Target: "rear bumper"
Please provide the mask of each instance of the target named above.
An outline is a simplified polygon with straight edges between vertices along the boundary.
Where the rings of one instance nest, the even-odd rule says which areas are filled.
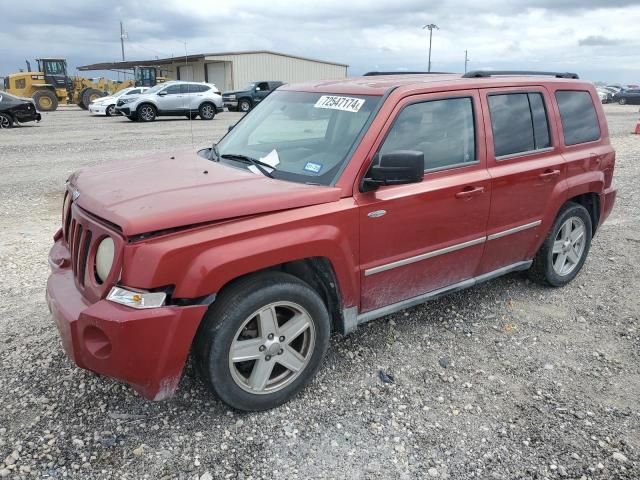
[[[195,333],[207,307],[203,305],[184,307],[170,306],[146,310],[137,310],[103,300],[90,305],[76,288],[72,269],[58,266],[50,261],[52,272],[48,280],[46,294],[47,302],[60,335],[65,352],[79,367],[126,382],[145,398],[151,400],[161,400],[172,396],[176,389]],[[67,249],[58,241],[53,247],[50,258],[59,258],[61,250]]]
[[[611,188],[604,190],[604,191],[601,197],[601,209],[600,224],[602,224],[609,216],[614,206],[617,194],[617,190],[614,188]]]

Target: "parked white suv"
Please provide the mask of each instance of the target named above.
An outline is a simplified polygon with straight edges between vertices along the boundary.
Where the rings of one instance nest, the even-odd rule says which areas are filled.
[[[216,113],[223,111],[223,104],[221,94],[217,87],[213,84],[195,82],[171,81],[154,86],[143,94],[130,98],[119,99],[115,111],[127,116],[130,120],[147,122],[154,121],[157,116],[185,116],[192,119],[198,116],[205,120],[212,120]]]
[[[90,104],[88,109],[91,114],[110,116],[116,113],[115,109],[117,101],[121,98],[130,97],[134,95],[138,95],[147,91],[150,87],[130,87],[119,91],[112,95],[98,98],[92,102]]]

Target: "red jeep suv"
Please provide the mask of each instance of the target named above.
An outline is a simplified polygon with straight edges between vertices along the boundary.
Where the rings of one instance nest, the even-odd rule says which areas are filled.
[[[360,324],[511,272],[527,270],[533,280],[559,288],[574,279],[584,264],[595,232],[612,210],[617,192],[611,185],[616,155],[610,144],[607,123],[595,88],[575,75],[539,72],[473,72],[463,75],[387,75],[283,86],[272,93],[210,149],[148,156],[139,160],[113,163],[76,172],[69,178],[63,202],[62,223],[49,257],[51,270],[46,297],[67,353],[78,366],[127,382],[145,398],[159,400],[174,394],[190,351],[205,382],[226,403],[241,410],[262,410],[281,405],[302,389],[319,369],[331,332],[350,333]]]

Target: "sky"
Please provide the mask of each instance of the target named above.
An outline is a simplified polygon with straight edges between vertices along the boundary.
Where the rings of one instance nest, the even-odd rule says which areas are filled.
[[[440,29],[433,32],[432,71],[464,72],[465,48],[470,59],[469,69],[511,69],[571,71],[588,80],[612,83],[640,83],[640,0],[467,0],[454,2],[439,0],[328,0],[324,1],[284,0],[257,1],[241,0],[111,1],[81,0],[31,1],[0,0],[0,76],[25,68],[25,59],[59,56],[67,58],[71,70],[80,65],[121,59],[119,21],[123,21],[127,35],[124,52],[128,61],[184,55],[185,49],[190,54],[250,50],[269,50],[349,64],[349,75],[357,75],[372,70],[427,70],[428,32],[421,27],[434,22]]]

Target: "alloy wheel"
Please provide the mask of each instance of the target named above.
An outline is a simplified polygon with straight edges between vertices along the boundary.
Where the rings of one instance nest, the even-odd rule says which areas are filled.
[[[242,101],[240,104],[240,110],[243,112],[248,112],[250,109],[250,104],[246,101]]]
[[[201,110],[201,114],[203,118],[208,119],[213,118],[214,114],[213,109],[210,105],[204,105]]]
[[[578,265],[585,251],[586,239],[586,226],[582,219],[578,217],[571,217],[564,222],[560,228],[553,243],[552,258],[553,268],[556,274],[563,276],[570,274]]]
[[[152,121],[155,117],[155,113],[152,107],[150,106],[143,106],[140,111],[140,116],[142,120],[147,121]]]
[[[5,129],[7,129],[11,127],[11,121],[9,117],[4,115],[0,115],[0,128]]]
[[[106,110],[106,115],[108,116],[112,116],[115,112],[115,106],[113,105],[109,105]]]
[[[254,394],[269,394],[279,391],[299,377],[309,363],[315,347],[316,334],[314,324],[308,312],[300,305],[290,302],[281,301],[267,305],[255,312],[245,320],[234,336],[228,355],[229,367],[234,381],[242,389]]]

